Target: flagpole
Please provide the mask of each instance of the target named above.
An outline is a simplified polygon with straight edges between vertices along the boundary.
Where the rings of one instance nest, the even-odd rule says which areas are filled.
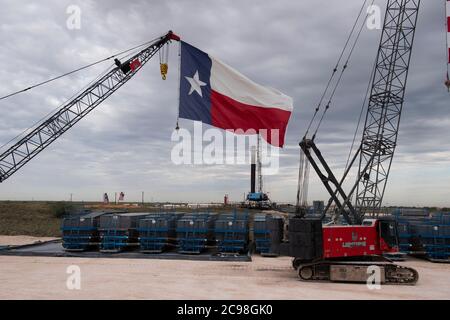
[[[180,108],[181,90],[181,41],[179,41],[178,54],[178,113],[177,115],[176,128],[175,128],[178,132],[179,128],[179,124]]]

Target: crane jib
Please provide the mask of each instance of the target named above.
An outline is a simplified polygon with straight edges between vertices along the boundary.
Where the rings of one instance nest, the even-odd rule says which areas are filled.
[[[172,40],[178,41],[181,39],[170,31],[166,35],[153,42],[124,62],[116,61],[116,66],[114,67],[98,80],[42,122],[30,132],[0,155],[0,182],[4,181],[17,171],[64,133],[93,110],[135,75],[140,69],[147,62],[168,42]]]

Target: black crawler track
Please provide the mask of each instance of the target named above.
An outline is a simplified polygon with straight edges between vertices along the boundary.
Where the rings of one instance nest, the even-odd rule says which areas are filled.
[[[411,268],[398,265],[388,261],[363,261],[365,262],[351,261],[346,262],[338,261],[320,261],[304,264],[293,263],[294,267],[297,265],[298,274],[300,279],[303,281],[332,281],[330,277],[331,274],[330,269],[331,266],[348,267],[350,268],[355,267],[362,267],[377,266],[384,269],[384,284],[409,285],[414,285],[417,283],[419,276],[417,271]],[[359,278],[357,282],[366,283],[368,276]]]

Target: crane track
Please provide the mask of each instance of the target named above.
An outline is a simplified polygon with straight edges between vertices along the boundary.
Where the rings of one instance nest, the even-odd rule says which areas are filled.
[[[386,283],[390,284],[405,285],[415,285],[419,278],[418,272],[415,269],[394,264],[392,264],[386,268],[385,272],[386,276]],[[395,270],[388,270],[393,269]]]
[[[381,283],[392,285],[415,285],[417,282],[419,277],[418,273],[415,269],[399,265],[389,262],[359,262],[323,261],[304,264],[298,266],[298,273],[300,280],[304,281],[349,282],[353,282],[366,283],[369,277],[369,274],[365,273],[358,278],[353,275],[352,279],[344,280],[331,280],[331,266],[343,268],[345,269],[346,267],[350,270],[354,268],[367,268],[371,266],[377,266],[384,270],[384,281]]]

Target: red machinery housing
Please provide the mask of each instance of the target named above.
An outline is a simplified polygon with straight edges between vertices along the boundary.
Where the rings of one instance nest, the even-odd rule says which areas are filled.
[[[328,259],[347,257],[352,257],[374,255],[382,255],[386,253],[395,253],[399,251],[397,232],[395,221],[378,219],[366,219],[361,226],[355,225],[350,226],[344,225],[323,226],[322,230],[323,232],[323,258]]]
[[[417,270],[392,263],[385,255],[395,256],[399,251],[396,220],[384,218],[378,219],[365,219],[361,225],[335,225],[323,226],[321,219],[308,219],[300,217],[291,217],[289,221],[288,235],[289,241],[283,243],[279,246],[281,254],[286,254],[294,257],[293,266],[298,272],[300,279],[306,281],[311,280],[349,282],[367,282],[372,273],[368,272],[376,266],[380,273],[380,283],[415,284],[418,279]]]

